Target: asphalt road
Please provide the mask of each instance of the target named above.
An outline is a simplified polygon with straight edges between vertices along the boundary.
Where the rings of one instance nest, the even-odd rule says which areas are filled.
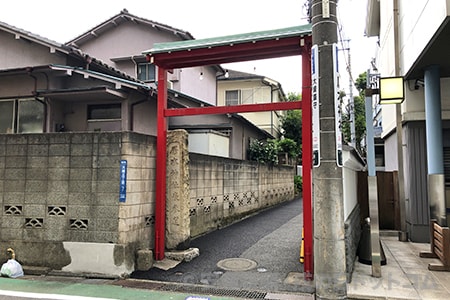
[[[284,284],[288,274],[299,274],[303,273],[303,267],[299,262],[299,252],[301,240],[301,231],[303,223],[302,200],[298,198],[291,201],[278,205],[226,227],[197,238],[191,242],[191,247],[200,248],[200,256],[189,262],[184,262],[167,271],[155,268],[142,272],[136,272],[132,274],[132,278],[171,282],[199,284],[231,288],[278,291],[300,291],[311,292],[309,288],[301,288],[301,284]],[[229,258],[242,258],[249,259],[257,263],[257,267],[251,270],[239,272],[231,271],[225,271],[217,266],[218,261]]]

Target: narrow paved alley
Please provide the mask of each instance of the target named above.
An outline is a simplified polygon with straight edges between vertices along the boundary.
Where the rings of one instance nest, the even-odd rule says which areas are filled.
[[[192,241],[191,247],[199,248],[201,255],[190,262],[184,262],[167,271],[156,268],[146,272],[135,272],[132,277],[160,281],[198,284],[223,288],[252,290],[257,291],[301,292],[310,293],[314,290],[313,283],[303,281],[303,266],[299,262],[299,254],[303,221],[301,198],[291,201],[266,210],[227,227],[219,229],[206,235],[197,238]]]

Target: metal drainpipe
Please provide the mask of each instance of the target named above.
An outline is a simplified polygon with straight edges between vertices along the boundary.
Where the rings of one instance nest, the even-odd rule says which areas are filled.
[[[273,103],[273,92],[277,90],[279,90],[279,86],[277,89],[274,89],[272,84],[269,83],[264,81],[264,79],[263,78],[262,83],[265,85],[270,87],[271,91],[271,96],[270,103]],[[270,111],[270,119],[271,117],[270,125],[271,127],[270,132],[272,136],[274,135],[273,130],[274,125],[273,122],[273,115],[274,111]]]
[[[37,77],[31,73],[33,73],[33,69],[34,68],[30,67],[28,69],[27,67],[28,74],[30,77],[34,79],[34,87],[32,92],[32,96],[33,94],[35,100],[43,104],[44,106],[44,127],[43,131],[44,133],[47,132],[47,125],[48,127],[47,120],[48,113],[47,110],[48,106],[45,100],[41,100],[38,98],[37,87]],[[47,91],[49,87],[49,81],[48,76],[47,74],[42,72],[46,77],[47,85]]]
[[[136,78],[140,79],[138,77],[139,73],[138,64],[135,59],[135,58],[134,54],[132,57],[131,55],[131,59],[135,67],[136,74]],[[156,73],[156,69],[155,67],[155,71]]]
[[[402,120],[401,104],[396,104],[396,121],[397,143],[398,176],[398,180],[400,213],[400,225],[399,240],[404,242],[408,241],[407,229],[406,222],[406,201],[405,197],[404,176],[403,151],[403,143]],[[395,67],[395,76],[400,76],[399,50],[399,33],[398,29],[399,19],[398,15],[399,11],[398,4],[398,0],[394,0],[393,15],[394,45]]]

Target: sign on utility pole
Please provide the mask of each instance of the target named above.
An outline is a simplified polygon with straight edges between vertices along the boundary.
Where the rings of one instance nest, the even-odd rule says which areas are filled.
[[[316,64],[317,72],[317,110],[314,116],[314,94],[313,95],[313,123],[314,130],[313,137],[319,138],[316,147],[318,158],[314,157],[315,167],[313,171],[314,201],[314,254],[316,299],[344,299],[347,293],[346,288],[346,266],[343,205],[342,147],[340,128],[340,117],[337,90],[337,57],[336,53],[337,33],[336,0],[312,0],[312,35],[313,49],[317,49],[316,53],[317,57]],[[314,77],[312,77],[313,91],[314,92]]]
[[[312,94],[312,102],[311,100],[312,108],[312,130],[313,164],[314,167],[318,167],[320,164],[320,126],[319,95],[319,81],[318,58],[318,49],[317,45],[313,45],[311,51],[311,72]]]

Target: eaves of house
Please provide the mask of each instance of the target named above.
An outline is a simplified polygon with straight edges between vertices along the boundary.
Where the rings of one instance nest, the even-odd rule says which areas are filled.
[[[59,75],[72,76],[76,74],[86,79],[92,79],[96,80],[97,84],[93,86],[84,85],[67,88],[37,88],[35,83],[35,89],[27,96],[38,97],[50,97],[61,100],[73,98],[75,95],[87,99],[99,100],[103,98],[108,99],[126,99],[128,94],[123,88],[135,90],[144,94],[156,95],[156,90],[146,84],[131,80],[86,69],[71,66],[50,64],[30,67],[25,67],[0,70],[0,78],[6,76],[15,76],[26,75],[34,78],[39,74],[45,74],[47,78],[52,74],[57,76]],[[0,99],[9,99],[15,95],[0,95]]]
[[[114,84],[115,90],[108,86],[82,87],[78,87],[67,89],[57,89],[35,90],[36,96],[51,96],[63,97],[75,94],[84,95],[94,95],[105,94],[119,98],[124,98],[125,96],[121,94],[119,90],[124,87],[150,92],[152,95],[156,95],[157,91],[143,82],[89,55],[76,47],[76,41],[84,40],[96,37],[95,32],[100,33],[111,28],[121,22],[127,21],[140,22],[159,29],[170,31],[181,36],[183,39],[194,39],[190,33],[159,23],[140,18],[130,14],[125,9],[121,13],[102,23],[88,32],[71,41],[66,44],[62,44],[22,29],[21,29],[0,21],[0,30],[7,32],[14,35],[16,39],[25,39],[29,41],[49,48],[50,53],[59,52],[75,59],[71,65],[57,65],[53,64],[45,65],[39,65],[17,68],[6,69],[0,70],[0,76],[5,76],[35,72],[63,72],[69,75],[78,74],[86,78],[94,78],[110,84]],[[181,93],[177,91],[170,91],[169,106],[176,107],[210,106],[210,104]],[[267,135],[267,133],[258,128],[252,123],[243,117],[233,113],[232,117],[239,119],[248,125],[257,129]],[[225,72],[219,65],[215,65],[219,72]],[[268,138],[272,138],[269,134]]]
[[[86,78],[90,77],[98,79],[112,83],[114,83],[117,89],[121,89],[121,86],[125,86],[131,88],[141,88],[145,90],[152,90],[153,88],[143,82],[138,81],[133,78],[128,76],[124,77],[119,77],[99,72],[88,69],[86,69],[79,67],[75,67],[60,65],[49,65],[49,69],[63,71],[67,73],[77,73],[84,76]]]
[[[220,81],[226,82],[227,81],[238,81],[253,80],[258,81],[266,85],[274,86],[278,89],[280,94],[284,102],[287,98],[284,92],[280,83],[272,79],[265,76],[239,71],[227,69],[226,72],[228,75],[224,74],[217,77],[217,80]]]
[[[124,22],[132,22],[145,25],[156,29],[169,32],[178,36],[183,40],[190,40],[195,39],[189,32],[176,28],[157,22],[153,21],[143,18],[137,16],[129,13],[127,9],[123,9],[120,13],[103,22],[84,33],[66,43],[66,45],[78,47],[79,44],[82,44],[92,39],[94,39],[101,34],[116,27]]]
[[[15,39],[24,39],[37,44],[48,48],[50,53],[56,53],[58,52],[69,57],[75,58],[74,65],[76,66],[64,66],[68,69],[73,68],[80,72],[83,70],[88,73],[90,72],[93,77],[95,73],[98,73],[94,76],[99,76],[100,72],[103,77],[111,79],[113,78],[118,81],[127,81],[128,83],[133,82],[133,85],[138,86],[143,86],[145,83],[107,64],[100,60],[90,56],[79,49],[71,46],[62,44],[22,29],[16,27],[0,21],[0,30],[14,35]],[[14,70],[1,70],[0,72],[3,73],[21,72],[22,67]],[[46,68],[46,66],[30,66],[26,69]],[[52,68],[56,68],[54,65]]]
[[[68,55],[71,51],[71,47],[67,46],[41,36],[22,29],[16,27],[0,21],[0,31],[7,32],[14,35],[15,39],[25,39],[31,42],[33,42],[49,48],[50,53],[54,53],[57,51]]]
[[[179,37],[181,41],[194,40],[196,39],[187,31],[164,24],[150,20],[131,14],[124,8],[120,13],[103,22],[71,40],[66,43],[67,46],[71,46],[78,49],[83,49],[83,45],[96,39],[106,33],[113,30],[122,24],[129,22],[145,26],[150,30],[158,30]],[[146,56],[140,52],[138,53],[130,53],[126,55],[117,57],[109,57],[108,59],[115,63],[126,61],[145,61]],[[225,72],[221,66],[217,64],[212,64],[211,66],[216,72],[224,74]]]
[[[228,72],[228,76],[224,75],[219,76],[217,79],[220,81],[225,81],[230,80],[228,81],[235,80],[263,80],[265,77],[261,75],[234,70],[228,69],[227,72]]]

